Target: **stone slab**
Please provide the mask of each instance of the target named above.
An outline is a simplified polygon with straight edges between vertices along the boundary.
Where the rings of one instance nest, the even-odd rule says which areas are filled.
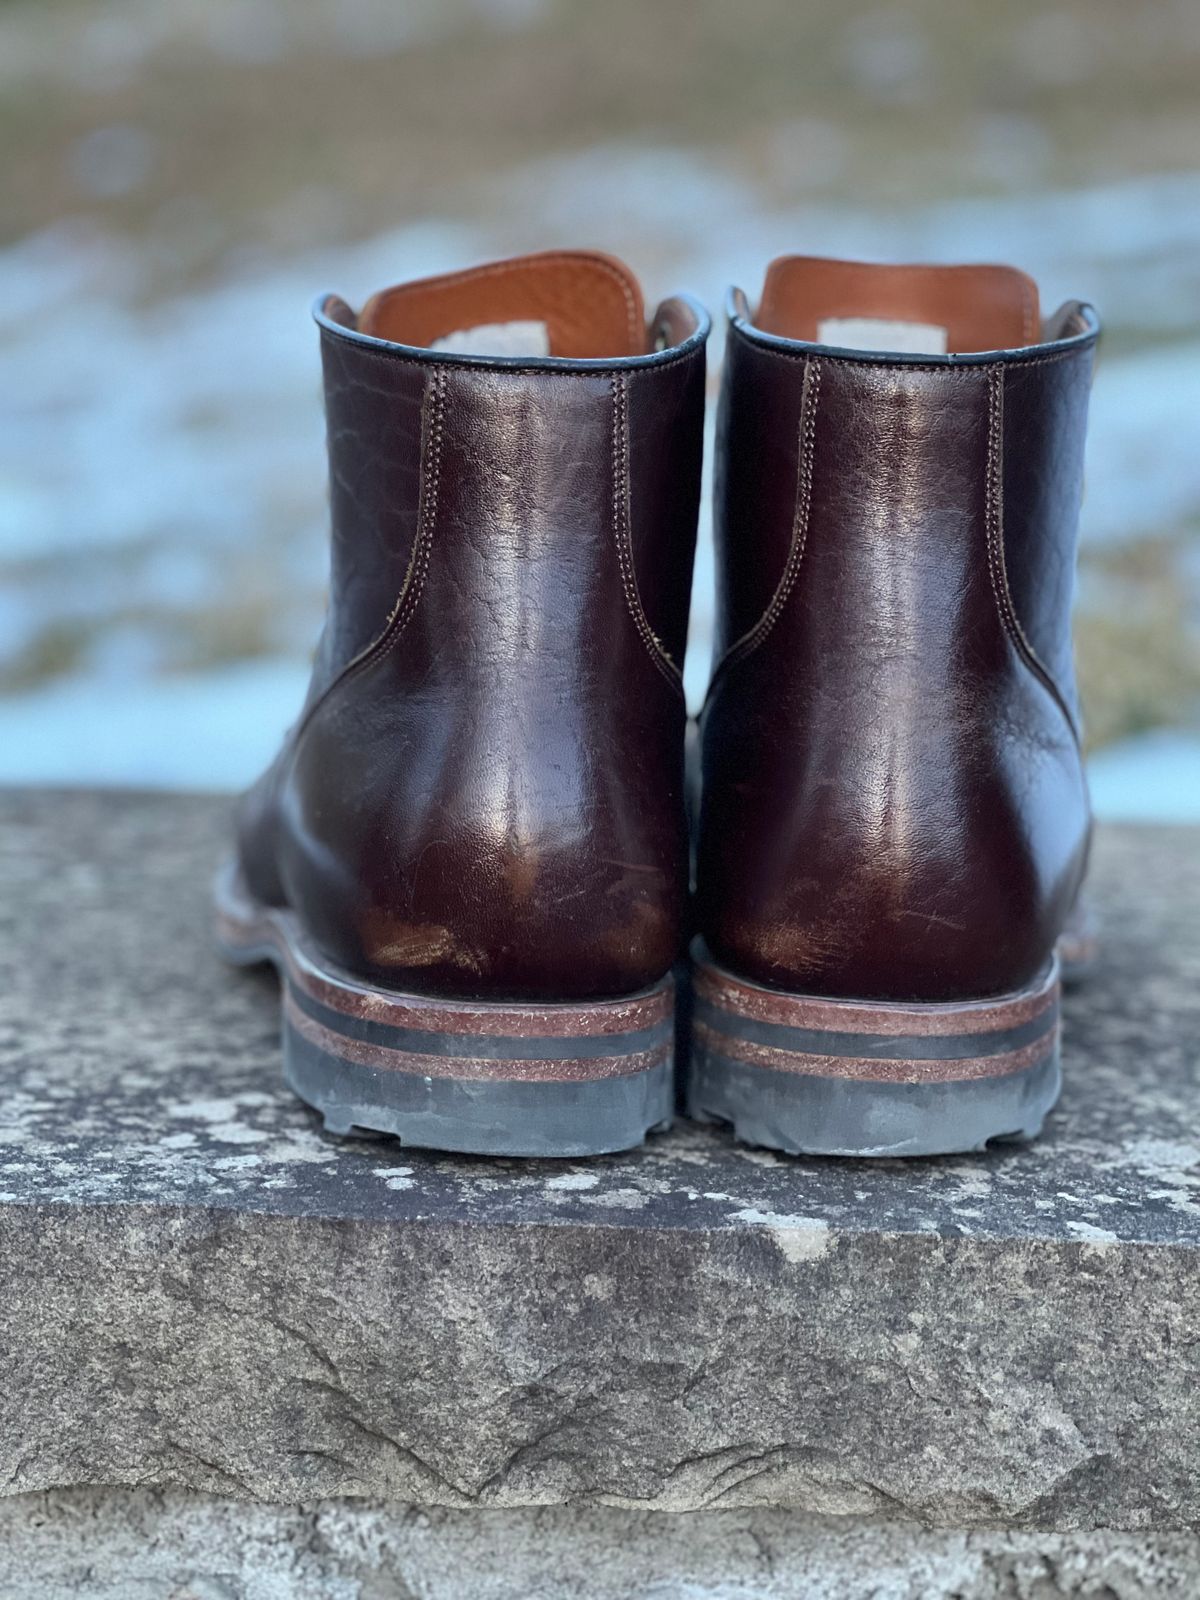
[[[464,1508],[582,1502],[670,1510],[776,1506],[818,1515],[889,1515],[949,1526],[1167,1531],[1200,1526],[1200,830],[1111,828],[1098,839],[1095,882],[1106,934],[1101,970],[1066,1007],[1066,1097],[1035,1147],[911,1164],[789,1161],[685,1124],[632,1155],[582,1163],[516,1163],[421,1155],[384,1140],[333,1141],[280,1085],[274,981],[225,969],[208,947],[207,880],[221,850],[229,804],[209,798],[11,791],[0,805],[0,1491],[127,1484],[300,1503],[350,1495]]]
[[[1200,1536],[1193,1534],[1071,1533],[924,1529],[910,1522],[811,1517],[765,1508],[673,1514],[573,1506],[489,1510],[416,1507],[376,1501],[325,1501],[306,1507],[274,1506],[177,1491],[78,1489],[0,1499],[0,1591],[6,1600],[414,1600],[759,1600],[1194,1600],[1200,1589]]]

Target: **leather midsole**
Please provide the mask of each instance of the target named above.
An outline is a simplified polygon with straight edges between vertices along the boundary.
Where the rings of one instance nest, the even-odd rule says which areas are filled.
[[[930,1004],[832,999],[770,990],[721,969],[699,945],[693,952],[694,1011],[693,1049],[728,1061],[776,1072],[835,1078],[917,1083],[1001,1077],[1034,1069],[1058,1051],[1060,1031],[1060,974],[1055,958],[1031,985],[1016,994],[971,1001]]]

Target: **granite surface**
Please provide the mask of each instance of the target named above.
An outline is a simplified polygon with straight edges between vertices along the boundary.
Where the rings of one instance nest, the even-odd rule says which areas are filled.
[[[332,1140],[279,1081],[274,978],[226,970],[208,946],[207,881],[222,849],[228,803],[210,798],[10,792],[0,808],[0,1493],[97,1484],[170,1486],[289,1502],[358,1495],[462,1506],[588,1501],[669,1509],[763,1505],[1017,1527],[1200,1528],[1200,831],[1111,829],[1099,837],[1094,879],[1105,935],[1100,970],[1066,1005],[1065,1101],[1037,1146],[913,1164],[791,1161],[684,1124],[633,1155],[576,1163],[517,1163],[422,1155],[386,1140]]]

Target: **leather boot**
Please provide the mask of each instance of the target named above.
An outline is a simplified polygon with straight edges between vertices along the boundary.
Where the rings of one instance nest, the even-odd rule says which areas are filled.
[[[668,299],[646,325],[639,286],[624,266],[601,254],[562,252],[506,261],[380,292],[357,315],[336,296],[318,302],[331,475],[332,571],[327,618],[304,710],[275,763],[240,806],[236,858],[218,880],[219,939],[233,960],[274,959],[283,979],[285,1077],[336,1132],[362,1126],[431,1148],[506,1155],[578,1155],[630,1147],[671,1116],[674,990],[687,887],[682,680],[700,477],[707,315],[691,300]]]
[[[989,267],[889,267],[785,257],[771,265],[756,314],[738,291],[731,294],[716,466],[717,659],[702,719],[702,778],[691,1110],[731,1122],[744,1140],[785,1150],[870,1156],[979,1149],[991,1137],[1035,1134],[1059,1090],[1059,941],[1076,902],[1088,854],[1089,806],[1080,750],[1069,619],[1096,315],[1074,302],[1041,321],[1036,286],[1020,271]]]

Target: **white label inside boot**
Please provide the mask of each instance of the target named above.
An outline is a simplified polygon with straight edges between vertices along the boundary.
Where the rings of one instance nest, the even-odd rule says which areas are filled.
[[[818,323],[817,338],[819,343],[850,349],[897,353],[946,354],[949,335],[945,327],[921,323],[864,317],[827,318]]]
[[[456,353],[486,356],[525,357],[545,357],[550,355],[549,327],[543,322],[528,319],[482,325],[451,332],[432,342],[431,349]]]

